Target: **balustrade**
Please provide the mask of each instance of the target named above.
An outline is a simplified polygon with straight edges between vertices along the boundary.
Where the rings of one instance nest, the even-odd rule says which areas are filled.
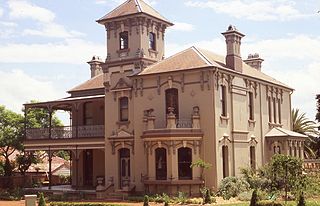
[[[49,128],[33,128],[27,129],[26,134],[26,138],[27,140],[38,139],[70,139],[75,138],[96,137],[104,137],[104,125],[87,125],[83,126],[71,126],[55,127],[51,128],[51,137],[49,137]]]

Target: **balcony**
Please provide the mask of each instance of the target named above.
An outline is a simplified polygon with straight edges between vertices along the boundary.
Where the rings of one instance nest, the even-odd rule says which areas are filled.
[[[193,107],[193,111],[190,119],[177,119],[173,112],[173,108],[168,108],[169,113],[166,117],[166,128],[155,128],[155,121],[156,117],[152,113],[154,109],[146,110],[143,121],[144,123],[144,131],[142,137],[146,140],[154,138],[178,139],[191,139],[198,140],[202,138],[203,134],[201,130],[200,124],[200,120],[199,107]]]
[[[82,138],[103,137],[104,137],[104,125],[88,125],[84,126],[71,126],[55,127],[51,128],[51,133],[49,129],[50,128],[35,128],[27,129],[26,132],[26,140],[31,140],[52,139],[65,139]]]

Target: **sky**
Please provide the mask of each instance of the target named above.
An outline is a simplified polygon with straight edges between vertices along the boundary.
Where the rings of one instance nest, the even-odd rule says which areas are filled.
[[[144,0],[175,25],[167,30],[165,37],[166,45],[166,57],[170,56],[193,45],[210,50],[221,55],[226,55],[226,47],[224,38],[221,34],[231,24],[246,36],[242,40],[241,50],[242,58],[246,59],[249,53],[258,53],[264,60],[262,67],[263,72],[286,84],[295,89],[292,98],[293,108],[297,108],[306,113],[311,120],[315,120],[316,106],[315,95],[320,93],[320,0],[312,0],[213,0]],[[10,109],[20,113],[23,104],[31,100],[47,101],[67,97],[67,91],[90,78],[90,72],[88,62],[94,54],[105,58],[107,53],[105,28],[95,21],[123,2],[123,0],[74,0],[70,1],[60,0],[0,0],[0,103]]]

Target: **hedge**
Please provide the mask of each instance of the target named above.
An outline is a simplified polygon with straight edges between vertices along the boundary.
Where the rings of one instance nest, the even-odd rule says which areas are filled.
[[[275,201],[265,200],[261,201],[260,201],[255,205],[258,206],[283,206],[283,204],[279,202]]]
[[[82,202],[84,203],[76,202],[50,202],[49,206],[125,206],[123,205],[116,204],[102,203],[90,203]]]

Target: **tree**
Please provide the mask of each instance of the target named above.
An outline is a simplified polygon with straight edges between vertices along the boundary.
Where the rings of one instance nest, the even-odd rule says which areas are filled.
[[[292,121],[293,131],[306,135],[308,138],[305,142],[305,156],[308,158],[315,158],[320,155],[318,151],[319,151],[319,148],[320,144],[318,136],[319,134],[316,129],[316,125],[314,121],[308,120],[305,113],[300,114],[298,109],[293,109],[292,112]]]
[[[23,126],[22,125],[23,119],[22,115],[20,115],[7,109],[3,106],[0,106],[0,154],[4,159],[4,163],[3,168],[4,172],[4,176],[11,176],[14,168],[14,166],[9,157],[17,150],[21,150],[23,148],[22,143]]]
[[[319,123],[320,121],[320,94],[318,94],[317,96],[316,94],[317,106],[317,110],[316,119]]]
[[[47,128],[50,126],[49,117],[49,113],[47,110],[40,108],[34,108],[27,111],[27,115],[23,122],[26,126],[26,128]],[[24,151],[24,148],[22,147],[19,154],[16,159],[17,167],[21,174],[24,175],[28,169],[31,165],[32,164],[36,164],[40,162],[41,162],[39,155],[34,152],[28,152]],[[52,127],[61,126],[63,126],[62,122],[58,119],[54,112],[52,114],[52,118],[51,123]],[[31,103],[35,103],[38,101],[32,100]],[[22,111],[24,112],[24,108]]]
[[[190,166],[191,168],[198,167],[201,169],[201,175],[200,173],[201,177],[199,178],[203,179],[203,177],[204,169],[208,169],[212,166],[211,164],[206,162],[201,159],[196,160],[198,161],[193,162]]]
[[[302,160],[299,158],[294,157],[281,154],[277,154],[272,156],[272,158],[270,162],[265,166],[265,174],[266,178],[271,180],[271,187],[277,190],[281,190],[287,188],[288,191],[299,191],[297,190],[301,189],[296,187],[302,186],[301,181],[304,177],[302,173],[303,169],[302,164]]]

